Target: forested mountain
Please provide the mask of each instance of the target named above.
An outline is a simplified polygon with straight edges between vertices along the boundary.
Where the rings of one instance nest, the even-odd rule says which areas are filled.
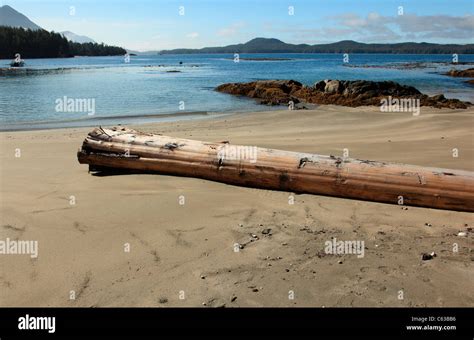
[[[204,53],[377,53],[400,54],[474,54],[474,44],[459,45],[455,44],[447,44],[417,43],[411,42],[388,44],[368,44],[347,40],[329,44],[307,45],[309,44],[287,44],[277,39],[267,38],[255,38],[243,44],[230,45],[222,47],[208,47],[200,49],[177,49],[160,51],[163,54],[181,54]]]

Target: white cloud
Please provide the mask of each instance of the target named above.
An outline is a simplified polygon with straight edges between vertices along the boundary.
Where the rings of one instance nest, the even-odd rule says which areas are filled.
[[[354,40],[363,42],[384,43],[389,43],[407,41],[421,41],[463,43],[472,43],[474,34],[474,15],[454,16],[443,15],[421,16],[410,14],[391,16],[384,16],[373,12],[364,17],[351,13],[347,13],[327,18],[331,21],[322,27],[315,27],[310,23],[304,24],[288,25],[272,23],[264,23],[263,27],[268,34],[277,33],[287,37],[282,39],[288,42],[303,43],[323,43],[341,40]]]
[[[237,35],[244,26],[245,28],[245,23],[241,22],[236,22],[238,23],[234,23],[227,27],[220,29],[217,33],[218,36],[225,37],[229,37]]]
[[[427,38],[434,39],[439,38],[456,40],[461,39],[467,39],[473,36],[474,28],[474,15],[457,16],[439,15],[423,16],[419,16],[415,14],[408,14],[393,16],[382,16],[376,13],[371,13],[365,18],[352,14],[348,14],[335,17],[337,23],[344,29],[352,31],[352,35],[357,35],[361,37],[366,41],[401,40],[413,39],[418,40]]]
[[[199,37],[199,33],[197,32],[192,32],[188,34],[185,36],[188,38],[194,39]]]

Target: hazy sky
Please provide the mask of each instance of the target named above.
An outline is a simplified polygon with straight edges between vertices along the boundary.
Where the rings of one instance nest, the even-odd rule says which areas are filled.
[[[137,50],[158,50],[182,47],[197,48],[208,46],[218,46],[244,42],[256,37],[274,37],[289,43],[323,43],[349,39],[358,41],[391,43],[405,41],[453,43],[474,43],[474,0],[284,0],[194,0],[190,1],[172,0],[21,0],[0,0],[1,5],[7,4],[24,14],[37,24],[47,30],[62,31],[66,30],[90,37],[97,41]],[[184,15],[180,15],[180,6],[184,6]],[[290,6],[294,7],[294,14],[290,15]]]

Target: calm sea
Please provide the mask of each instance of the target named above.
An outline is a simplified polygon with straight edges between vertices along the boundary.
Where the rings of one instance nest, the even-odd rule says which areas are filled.
[[[411,85],[428,94],[444,93],[446,97],[474,101],[474,88],[463,82],[467,79],[450,77],[438,74],[450,69],[450,65],[434,64],[430,67],[415,69],[357,68],[343,66],[343,54],[240,54],[241,62],[235,63],[232,54],[220,55],[150,55],[132,56],[127,64],[123,57],[82,57],[63,59],[36,59],[26,60],[26,67],[42,70],[39,72],[26,75],[0,76],[0,130],[8,130],[84,126],[140,123],[152,121],[201,118],[223,113],[268,110],[267,106],[257,105],[254,100],[217,93],[213,90],[217,85],[228,82],[240,82],[261,79],[293,79],[309,85],[323,79],[343,79],[392,80],[402,84]],[[451,62],[452,55],[408,55],[350,54],[349,64],[354,65],[370,64],[375,65],[414,62]],[[85,100],[94,105],[94,110],[70,110],[57,104],[67,104],[68,100],[82,107],[78,101]],[[249,61],[242,58],[287,58],[291,60],[269,61]],[[459,62],[474,62],[474,55],[459,55]],[[0,67],[7,67],[10,60],[0,60]]]

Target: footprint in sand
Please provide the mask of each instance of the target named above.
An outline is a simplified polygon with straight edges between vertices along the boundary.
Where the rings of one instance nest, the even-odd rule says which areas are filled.
[[[132,232],[130,232],[130,236],[138,240],[144,247],[148,248],[148,253],[152,255],[154,259],[155,262],[160,262],[161,259],[160,258],[157,251],[146,241],[139,237],[139,236]]]
[[[91,273],[89,270],[85,275],[81,283],[76,291],[75,297],[75,301],[77,301],[83,294],[85,290],[89,287],[91,279]]]
[[[81,225],[81,223],[77,222],[77,221],[73,223],[73,227],[77,230],[83,234],[86,234],[86,232],[88,228],[88,227],[84,225]]]
[[[22,227],[22,228],[14,226],[15,225],[5,224],[7,225],[3,225],[2,228],[3,229],[9,232],[13,232],[16,233],[16,239],[20,238],[25,231],[26,231],[26,227]]]

